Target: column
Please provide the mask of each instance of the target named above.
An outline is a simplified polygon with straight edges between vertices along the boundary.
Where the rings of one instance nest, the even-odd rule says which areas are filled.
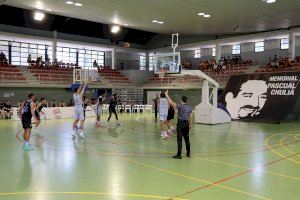
[[[54,62],[56,60],[57,56],[57,32],[55,29],[53,32],[52,48],[52,62]]]
[[[111,65],[112,69],[114,69],[116,68],[116,47],[113,47],[112,52],[112,67]]]
[[[148,50],[145,54],[146,61],[146,65],[145,68],[146,66],[146,71],[149,71],[149,53]]]
[[[217,42],[215,49],[216,47],[216,54],[215,59],[218,64],[219,59],[220,61],[221,55],[221,45],[218,43]]]
[[[11,64],[12,62],[12,43],[10,42],[8,42],[8,55],[6,55],[8,60],[8,63]]]
[[[294,60],[296,56],[295,53],[295,33],[291,32],[289,34],[289,47],[288,52],[289,58],[290,60]]]

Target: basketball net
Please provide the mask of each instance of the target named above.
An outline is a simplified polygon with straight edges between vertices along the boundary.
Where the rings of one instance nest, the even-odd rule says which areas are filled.
[[[157,73],[160,79],[164,78],[165,75],[167,71],[167,69],[163,68],[161,68]]]

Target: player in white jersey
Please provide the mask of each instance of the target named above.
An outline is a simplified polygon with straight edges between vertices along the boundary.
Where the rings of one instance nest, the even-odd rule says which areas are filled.
[[[102,114],[102,107],[104,99],[105,98],[100,95],[97,100],[95,107],[96,120],[96,124],[94,125],[99,126],[101,126],[100,118]]]
[[[86,88],[88,84],[89,80],[82,84],[80,86],[73,95],[74,103],[75,104],[74,111],[74,116],[75,118],[73,124],[73,134],[72,132],[73,140],[76,136],[77,130],[77,123],[80,122],[79,135],[81,138],[85,138],[84,131],[83,133],[84,121],[85,118],[84,113],[84,108],[83,96]]]
[[[167,130],[167,125],[166,123],[168,114],[169,106],[168,101],[165,95],[165,93],[163,90],[160,95],[159,104],[159,110],[161,125],[161,136],[164,140],[165,139],[168,137]]]

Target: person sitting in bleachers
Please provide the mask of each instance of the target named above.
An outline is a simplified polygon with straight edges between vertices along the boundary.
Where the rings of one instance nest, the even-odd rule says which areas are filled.
[[[31,55],[32,54],[29,54],[27,58],[28,67],[29,65],[30,67],[32,62]]]
[[[272,62],[271,67],[274,68],[279,68],[279,64],[278,59],[276,54],[275,54],[272,60]]]
[[[0,54],[0,63],[3,64],[8,64],[6,57],[6,56],[2,51]]]
[[[97,68],[98,70],[99,65],[98,65],[96,60],[94,60],[93,64],[93,68]]]
[[[46,53],[45,60],[45,65],[46,67],[50,66],[50,60],[48,55]]]

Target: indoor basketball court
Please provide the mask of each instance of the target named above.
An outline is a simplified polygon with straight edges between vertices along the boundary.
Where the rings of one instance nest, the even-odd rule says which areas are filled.
[[[0,200],[28,199],[32,200],[87,199],[132,200],[136,199],[197,200],[201,199],[228,200],[234,199],[293,200],[299,199],[300,173],[300,99],[299,95],[300,67],[300,1],[261,0],[236,2],[164,0],[160,2],[131,0],[123,1],[86,0],[66,1],[5,0],[0,3],[0,163]]]

